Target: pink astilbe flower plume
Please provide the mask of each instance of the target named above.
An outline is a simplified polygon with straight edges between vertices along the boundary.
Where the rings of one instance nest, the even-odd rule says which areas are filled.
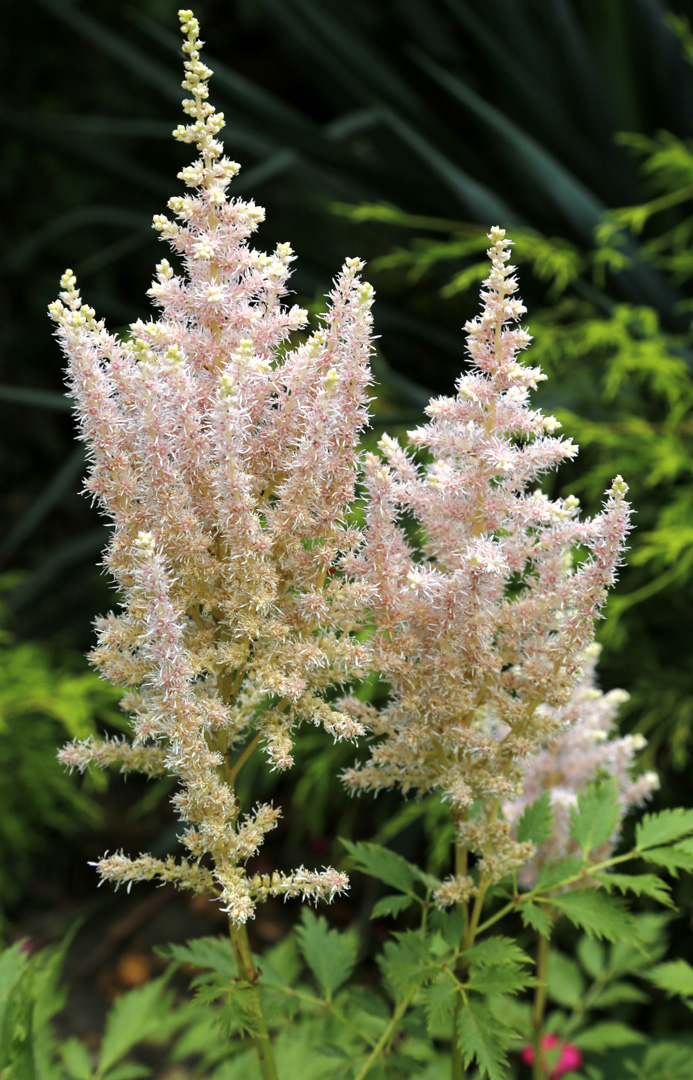
[[[530,407],[529,393],[543,377],[539,369],[519,363],[519,354],[532,339],[517,323],[524,313],[504,231],[496,227],[489,233],[491,269],[482,293],[483,312],[466,326],[472,370],[458,379],[456,396],[433,399],[427,409],[430,423],[410,433],[411,444],[432,459],[424,468],[387,435],[379,442],[384,459],[369,453],[365,465],[368,500],[364,546],[347,563],[374,591],[375,663],[392,688],[387,706],[369,720],[377,740],[367,762],[345,773],[346,784],[355,792],[397,787],[406,792],[441,791],[456,820],[458,850],[477,854],[481,881],[488,886],[528,857],[532,846],[517,844],[499,812],[502,802],[514,798],[522,787],[524,761],[561,727],[555,709],[569,699],[598,615],[617,572],[630,522],[625,484],[619,476],[607,493],[603,513],[581,521],[576,498],[551,500],[535,486],[544,473],[576,455],[574,444],[555,435],[559,422]],[[444,904],[462,901],[478,888],[461,872],[444,884],[438,898]],[[415,539],[400,518],[403,513],[418,527]]]
[[[65,748],[61,759],[70,766],[117,764],[152,774],[173,772],[181,784],[173,800],[186,827],[182,837],[190,856],[180,862],[110,856],[98,864],[102,877],[117,882],[150,878],[217,891],[232,920],[239,925],[252,916],[256,900],[273,895],[332,899],[348,882],[332,869],[253,878],[242,866],[277,822],[279,811],[262,805],[241,820],[234,790],[234,760],[255,735],[275,769],[292,764],[292,731],[305,720],[323,726],[336,738],[354,739],[365,729],[353,712],[327,703],[324,692],[364,674],[364,647],[356,638],[373,585],[345,573],[349,554],[360,544],[360,533],[346,522],[358,475],[358,438],[367,420],[373,289],[360,279],[361,260],[347,259],[333,286],[322,328],[291,350],[286,340],[308,322],[305,310],[283,304],[293,255],[288,243],[265,255],[250,243],[265,213],[252,202],[228,197],[227,188],[240,167],[225,156],[218,135],[225,121],[207,100],[210,71],[201,61],[198,22],[188,10],[180,12],[186,58],[187,122],[173,132],[178,141],[195,144],[200,157],[179,173],[188,191],[168,201],[173,218],[157,214],[153,225],[172,248],[181,269],[162,259],[149,294],[161,310],[157,319],[135,322],[125,340],[113,335],[81,299],[73,272],[63,275],[61,296],[50,308],[68,364],[68,380],[91,465],[86,487],[115,526],[104,562],[125,596],[122,612],[100,619],[92,661],[108,681],[129,688],[124,704],[134,717],[135,743],[92,740]]]

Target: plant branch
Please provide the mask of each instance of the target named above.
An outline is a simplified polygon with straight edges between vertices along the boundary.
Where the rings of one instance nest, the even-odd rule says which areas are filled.
[[[537,983],[532,1014],[532,1039],[534,1050],[534,1057],[533,1072],[534,1080],[544,1080],[544,1074],[542,1058],[542,1038],[548,979],[548,966],[550,951],[550,939],[540,934],[537,958]]]
[[[248,985],[248,993],[253,999],[255,1025],[254,1040],[260,1064],[262,1080],[279,1080],[271,1041],[263,1009],[260,989],[258,985],[259,972],[255,968],[245,926],[237,927],[230,921],[230,933],[232,946],[237,965],[239,978]]]
[[[364,1080],[375,1063],[386,1051],[395,1034],[400,1022],[413,998],[416,990],[412,989],[396,1008],[387,1026],[362,1068],[356,1076],[354,1080]]]

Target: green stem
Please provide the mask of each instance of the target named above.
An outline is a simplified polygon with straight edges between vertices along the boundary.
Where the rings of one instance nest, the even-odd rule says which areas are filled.
[[[548,966],[550,951],[550,939],[540,934],[537,958],[537,974],[538,984],[536,988],[532,1016],[532,1040],[534,1049],[533,1080],[545,1080],[545,1071],[543,1066],[542,1040],[544,1017],[546,1003],[548,976]]]
[[[253,1000],[256,1030],[254,1039],[260,1065],[262,1080],[279,1080],[272,1045],[263,1010],[260,989],[258,985],[259,972],[255,968],[245,926],[237,927],[230,923],[230,933],[232,946],[237,965],[239,978],[248,984],[248,993]]]
[[[238,774],[260,744],[262,733],[258,732],[244,750],[228,773],[227,777],[227,781],[230,787],[232,787]]]
[[[607,968],[595,979],[592,985],[581,1000],[575,1005],[571,1014],[567,1019],[563,1033],[567,1040],[573,1032],[579,1025],[584,1015],[594,1003],[605,987],[612,976],[612,972]]]
[[[482,909],[488,886],[482,880],[479,884],[478,891],[472,911],[464,933],[462,948],[464,952],[473,946],[475,938],[480,931],[479,922]]]
[[[453,1015],[452,1038],[451,1073],[451,1080],[464,1080],[464,1069],[459,1036],[459,1015],[461,1007],[461,1001],[459,993],[456,997]]]
[[[588,863],[581,867],[580,871],[551,886],[551,890],[546,890],[553,892],[567,885],[583,880],[587,876],[591,876],[596,872],[630,860],[642,857],[643,853],[636,849],[628,853],[605,860],[600,863],[592,864]],[[549,896],[542,896],[542,891],[534,889],[521,896],[517,895],[483,923],[477,927],[477,934],[482,933],[511,912],[517,910],[520,902],[538,900],[543,903],[551,901]]]
[[[395,1010],[386,1028],[362,1068],[354,1080],[364,1080],[372,1067],[387,1049],[395,1034],[401,1020],[415,994],[416,990],[412,990],[400,1003]]]

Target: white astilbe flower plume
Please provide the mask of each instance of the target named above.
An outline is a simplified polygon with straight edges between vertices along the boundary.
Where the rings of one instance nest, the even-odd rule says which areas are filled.
[[[134,717],[135,743],[89,741],[64,749],[63,762],[81,768],[92,762],[176,775],[181,785],[174,797],[191,863],[111,856],[98,864],[101,875],[115,882],[154,878],[217,890],[232,920],[240,925],[253,914],[256,899],[272,895],[335,896],[347,880],[331,869],[257,879],[241,867],[276,823],[278,811],[261,806],[241,821],[233,786],[233,752],[257,734],[274,769],[292,764],[292,730],[304,721],[322,725],[337,739],[353,739],[364,730],[358,718],[325,702],[325,691],[364,674],[364,647],[356,637],[373,586],[344,573],[343,560],[360,542],[360,532],[346,523],[357,477],[359,434],[367,420],[373,289],[360,279],[361,260],[347,259],[333,286],[322,328],[288,350],[288,336],[306,326],[306,311],[283,305],[293,254],[285,242],[266,255],[250,243],[265,212],[253,202],[227,196],[227,188],[240,167],[225,156],[217,137],[225,120],[207,100],[210,71],[201,61],[198,22],[188,10],[180,12],[186,58],[187,122],[173,133],[179,141],[196,144],[200,157],[179,174],[188,191],[169,200],[173,219],[157,214],[153,225],[173,249],[181,269],[162,259],[149,294],[161,310],[157,319],[135,322],[125,340],[113,335],[81,299],[73,272],[65,271],[60,298],[50,308],[68,364],[68,381],[91,464],[87,487],[115,526],[104,562],[125,596],[122,612],[98,621],[99,641],[90,658],[107,680],[130,689],[125,704]],[[200,866],[202,856],[211,856],[213,872]]]
[[[619,564],[630,522],[625,483],[618,477],[608,491],[603,512],[587,521],[578,518],[576,498],[551,500],[535,486],[544,473],[577,454],[573,443],[554,436],[559,422],[530,407],[529,393],[543,377],[539,369],[520,364],[518,355],[532,339],[517,323],[524,312],[504,231],[496,227],[489,233],[491,268],[482,293],[483,311],[466,326],[472,370],[458,379],[456,396],[433,399],[427,409],[431,423],[410,433],[412,445],[432,456],[424,468],[387,435],[379,442],[384,459],[369,453],[365,465],[368,500],[364,546],[347,565],[378,593],[373,603],[375,663],[392,690],[386,707],[370,720],[377,740],[368,761],[346,772],[345,783],[354,792],[392,788],[421,793],[440,790],[456,820],[458,849],[478,855],[482,889],[524,861],[532,848],[514,843],[508,823],[499,815],[501,803],[519,795],[526,761],[561,727],[555,709],[569,699],[598,615]],[[444,904],[466,898],[472,883],[462,874],[445,889]],[[415,535],[398,520],[403,512],[419,527]],[[479,812],[467,817],[474,803]]]
[[[553,712],[560,732],[553,742],[526,761],[521,797],[503,805],[504,816],[514,827],[527,807],[548,791],[553,818],[552,835],[541,844],[528,862],[519,870],[518,881],[523,888],[531,888],[536,882],[540,869],[550,860],[580,853],[578,845],[570,836],[571,818],[580,796],[592,782],[605,778],[615,779],[621,818],[644,803],[659,786],[658,775],[652,771],[632,776],[636,755],[647,743],[641,734],[621,736],[614,734],[618,709],[628,698],[626,691],[615,689],[603,694],[596,685],[595,669],[600,650],[595,643],[585,651],[583,673],[568,702]],[[618,828],[608,841],[589,854],[594,863],[609,858],[620,836]]]

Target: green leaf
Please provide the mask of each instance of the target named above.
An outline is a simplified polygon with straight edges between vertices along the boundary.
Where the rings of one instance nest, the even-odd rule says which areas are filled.
[[[508,963],[516,965],[523,964],[532,964],[533,960],[517,943],[514,939],[501,935],[494,935],[478,942],[463,953],[470,965],[476,966],[495,965],[501,963]]]
[[[303,967],[299,954],[298,945],[294,935],[286,935],[279,943],[263,954],[262,961],[263,986],[269,981],[286,986],[293,986],[298,980]]]
[[[210,981],[210,973],[214,973],[220,982],[227,986],[237,977],[238,971],[232,948],[230,939],[206,936],[190,940],[183,944],[172,944],[156,947],[154,952],[166,959],[201,969],[208,974],[196,977],[194,985]]]
[[[0,955],[0,1064],[4,1060],[3,1056],[11,1041],[11,1032],[7,1030],[9,1026],[9,1007],[13,998],[13,992],[26,971],[29,959],[26,953],[22,951],[26,943],[22,940],[14,944]]]
[[[423,1005],[428,1029],[431,1034],[435,1032],[451,1019],[455,1004],[456,998],[459,992],[455,981],[448,975],[444,974],[422,992]]]
[[[129,1062],[124,1062],[108,1072],[104,1080],[138,1080],[151,1075],[151,1069],[141,1063]]]
[[[531,986],[536,986],[537,980],[522,968],[512,964],[493,964],[473,970],[468,979],[466,985],[468,989],[485,995],[516,994]]]
[[[533,893],[547,892],[564,884],[578,875],[584,865],[581,861],[572,857],[566,857],[546,864],[541,869]]]
[[[658,987],[671,995],[679,995],[683,997],[693,997],[693,967],[683,959],[673,960],[658,965],[648,973],[647,977]]]
[[[611,982],[601,991],[595,1001],[595,1005],[600,1009],[609,1008],[615,1005],[633,1003],[645,1003],[650,1000],[649,996],[633,984],[624,982]]]
[[[528,901],[520,904],[518,909],[524,926],[529,929],[534,930],[545,937],[550,937],[553,923],[550,915],[546,907]]]
[[[584,979],[576,962],[564,954],[552,948],[549,954],[548,971],[548,996],[558,1004],[565,1007],[572,1008],[580,1001],[585,989]]]
[[[173,995],[165,992],[167,977],[165,976],[129,992],[117,999],[109,1013],[101,1046],[98,1073],[101,1077],[126,1055],[137,1043],[157,1034],[163,1021],[168,1019]]]
[[[576,1035],[571,1036],[571,1040],[580,1050],[598,1052],[643,1043],[648,1040],[638,1031],[619,1021],[605,1021],[591,1024],[589,1028]]]
[[[210,1004],[216,1008],[219,1025],[225,1037],[231,1040],[239,1035],[254,1038],[260,1034],[262,1027],[261,1001],[251,984],[236,978],[232,984],[223,987],[218,984],[210,987],[201,987],[196,998],[197,1002]]]
[[[353,935],[330,929],[325,919],[314,915],[306,908],[302,911],[302,924],[297,931],[299,946],[306,962],[328,1001],[334,993],[351,975],[356,961],[357,943]]]
[[[656,814],[648,814],[643,817],[636,827],[636,850],[646,850],[679,840],[693,833],[693,809],[677,808],[664,810]]]
[[[610,891],[617,888],[623,896],[628,892],[633,892],[638,896],[645,895],[655,899],[664,906],[673,907],[669,887],[659,878],[653,874],[635,874],[631,875],[612,872],[607,872],[599,876],[600,882]]]
[[[70,1077],[74,1080],[90,1080],[94,1072],[91,1056],[83,1043],[76,1038],[69,1038],[60,1046],[60,1055]]]
[[[421,874],[418,868],[408,862],[395,852],[374,843],[357,843],[342,839],[342,843],[347,849],[359,870],[406,894],[415,895],[414,888],[416,880],[421,880]]]
[[[606,963],[606,956],[604,946],[599,942],[586,936],[582,936],[578,941],[576,950],[578,958],[587,974],[594,979],[600,975]]]
[[[680,869],[687,872],[693,871],[693,840],[685,839],[668,847],[659,847],[652,849],[648,849],[643,858],[663,867],[676,878]]]
[[[376,902],[371,913],[371,919],[386,916],[396,916],[411,906],[413,901],[410,896],[393,894],[384,897]]]
[[[515,994],[530,986],[536,985],[536,979],[524,969],[524,965],[533,964],[533,960],[520,948],[514,940],[502,935],[495,935],[479,942],[463,954],[469,964],[470,972],[467,983],[469,989],[484,995]]]
[[[553,833],[554,824],[549,792],[545,791],[540,798],[527,805],[517,825],[517,838],[518,842],[530,841],[538,846],[545,842]]]
[[[461,907],[458,906],[446,911],[435,909],[431,912],[430,926],[433,930],[437,930],[451,949],[457,949],[462,939],[465,925],[464,913]]]
[[[610,951],[609,962],[609,973],[616,977],[643,973],[651,969],[656,962],[664,959],[668,950],[668,940],[665,932],[671,917],[670,913],[659,912],[639,914],[633,918],[633,932],[629,939],[615,943]]]
[[[644,1058],[639,1076],[651,1080],[691,1080],[691,1053],[690,1046],[672,1042],[668,1043],[662,1042],[649,1047]]]
[[[459,1046],[466,1069],[475,1059],[481,1076],[488,1076],[490,1080],[507,1080],[507,1050],[517,1038],[516,1033],[494,1014],[489,1005],[470,997],[458,1017]]]
[[[386,942],[380,963],[385,976],[391,983],[394,989],[403,997],[413,990],[431,981],[438,974],[438,969],[431,963],[430,944],[427,940],[422,940],[419,931],[411,930],[393,935],[395,940]]]
[[[618,826],[621,816],[621,810],[618,800],[618,791],[616,779],[612,777],[608,780],[590,784],[585,791],[579,793],[577,807],[571,812],[571,821],[570,834],[580,848],[585,858],[589,856],[590,852],[607,842],[613,835]]]
[[[590,888],[576,890],[552,898],[551,904],[568,917],[573,924],[582,929],[590,936],[605,939],[610,941],[627,940],[632,934],[632,920],[626,906],[620,899],[610,896],[603,891]]]

